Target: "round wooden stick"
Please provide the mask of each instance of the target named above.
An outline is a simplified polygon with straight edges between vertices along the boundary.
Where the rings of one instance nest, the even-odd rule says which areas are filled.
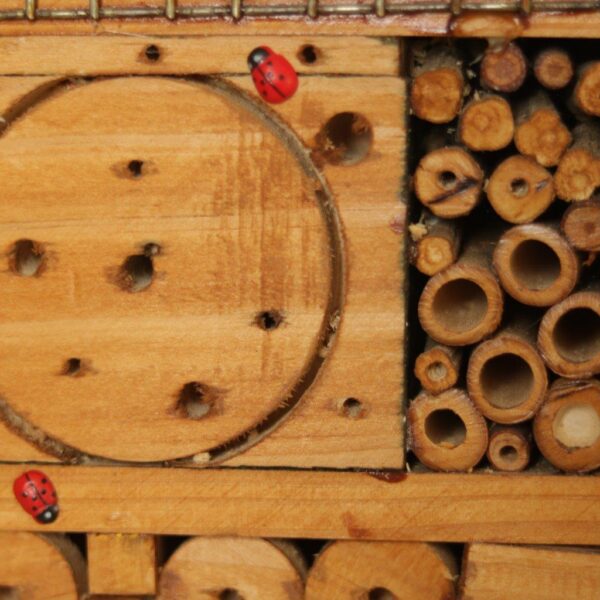
[[[600,116],[600,60],[583,65],[580,69],[577,84],[574,91],[573,99],[577,108],[589,115],[594,116]]]
[[[460,231],[454,222],[439,219],[430,214],[424,214],[417,224],[408,227],[413,241],[409,254],[410,262],[421,272],[427,275],[432,276],[455,262],[458,256],[460,244]]]
[[[495,276],[490,267],[490,254],[495,238],[494,232],[484,232],[468,241],[460,258],[456,263],[431,278],[426,285],[419,300],[418,314],[421,324],[430,337],[440,343],[455,346],[465,345],[477,342],[494,331],[500,323],[503,307],[503,298],[501,289]]]
[[[572,78],[574,73],[573,64],[568,53],[559,48],[547,48],[539,53],[535,58],[533,68],[535,76],[539,83],[546,88],[552,90],[561,89],[568,85]]]
[[[438,394],[454,386],[457,382],[459,376],[462,359],[462,350],[458,348],[453,348],[435,343],[430,337],[426,342],[425,349],[417,358],[415,362],[414,373],[424,389],[432,394]]]
[[[513,92],[521,87],[525,79],[527,72],[527,65],[524,54],[516,43],[510,42],[511,43],[494,44],[487,48],[481,63],[480,76],[481,83],[484,87],[491,90],[501,92]]]
[[[545,168],[536,163],[533,159],[517,155],[508,158],[498,165],[491,176],[486,190],[489,202],[497,214],[510,223],[518,224],[531,222],[545,211],[554,199],[554,188],[552,176]]]
[[[436,396],[422,392],[410,403],[407,414],[409,433],[410,447],[420,461],[426,466],[434,470],[451,471],[468,471],[477,465],[485,453],[488,441],[488,432],[485,420],[463,390],[452,388]]]
[[[538,336],[538,347],[547,364],[555,373],[568,378],[586,378],[600,372],[600,291],[591,287],[586,290],[573,294],[551,308],[546,312],[540,324]]]
[[[529,464],[531,453],[531,433],[527,427],[523,426],[494,426],[490,432],[489,443],[487,451],[487,457],[492,467],[498,471],[513,472],[523,471]]]
[[[306,588],[306,600],[342,599],[371,600],[403,599],[418,600],[454,600],[456,596],[454,580],[458,575],[458,566],[455,559],[445,547],[425,543],[336,541],[327,545],[317,557],[308,577]],[[351,514],[347,513],[349,522]]]
[[[535,346],[537,327],[532,319],[519,316],[492,339],[483,342],[474,349],[469,361],[467,371],[467,384],[470,398],[483,415],[496,422],[504,424],[518,423],[532,417],[544,399],[548,383],[546,367]]]
[[[578,280],[580,269],[579,258],[567,241],[560,233],[558,225],[553,223],[543,224],[534,223],[513,227],[504,233],[495,248],[493,258],[493,264],[501,284],[506,291],[518,301],[531,306],[549,306],[561,301],[571,293]]]
[[[557,468],[566,471],[590,471],[600,467],[600,382],[594,379],[589,380],[569,381],[560,378],[552,385],[546,401],[536,416],[533,426],[534,437],[538,447],[546,459]]]
[[[512,141],[514,133],[514,124],[512,112],[509,103],[501,97],[496,95],[489,95],[472,101],[465,107],[459,120],[458,131],[459,140],[470,149],[476,151],[494,151],[504,148]]]
[[[593,199],[589,201],[578,202],[571,204],[565,213],[561,222],[561,227],[564,234],[570,243],[577,249],[590,252],[600,252],[600,199]]]
[[[416,196],[432,213],[439,217],[446,218],[453,218],[465,215],[472,211],[479,201],[482,189],[484,174],[479,165],[471,155],[460,147],[444,147],[428,153],[420,161],[414,176],[414,188]]]

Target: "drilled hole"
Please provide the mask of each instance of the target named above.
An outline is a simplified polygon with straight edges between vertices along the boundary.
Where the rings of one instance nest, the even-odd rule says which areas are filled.
[[[600,352],[600,315],[588,308],[576,308],[565,313],[558,319],[553,332],[554,343],[559,354],[564,358],[572,362],[584,362],[593,358]]]
[[[177,407],[178,412],[184,416],[191,419],[200,419],[208,415],[213,406],[213,395],[208,387],[199,382],[190,382],[185,384],[180,392]]]
[[[12,266],[14,271],[20,275],[26,277],[31,277],[40,274],[44,261],[45,253],[40,243],[30,240],[24,239],[16,242],[12,251]]]
[[[0,600],[21,600],[21,595],[18,589],[13,587],[5,586],[0,586]]]
[[[523,287],[529,290],[544,290],[554,284],[560,275],[561,267],[560,259],[556,253],[549,245],[537,240],[527,240],[520,243],[513,252],[510,259],[510,267],[514,276]]]
[[[154,44],[147,46],[144,52],[145,56],[149,61],[153,62],[157,62],[161,56],[161,52],[158,46]]]
[[[396,595],[393,594],[389,589],[382,587],[377,587],[370,589],[367,595],[367,600],[398,600]]]
[[[236,590],[232,588],[226,588],[220,592],[219,597],[218,595],[218,600],[244,600],[242,595]]]
[[[505,445],[500,449],[499,454],[502,459],[509,463],[513,463],[517,460],[519,456],[518,452],[516,448],[510,445]]]
[[[471,280],[463,279],[455,279],[441,286],[435,295],[432,306],[432,310],[438,322],[446,329],[456,333],[468,331],[479,325],[487,313],[488,305],[486,294],[480,286]]]
[[[139,292],[144,290],[150,286],[153,280],[154,272],[154,268],[152,258],[145,255],[132,255],[126,259],[121,268],[120,281],[123,288],[131,292]]]
[[[534,374],[528,362],[520,356],[512,353],[504,353],[493,357],[484,364],[480,376],[480,384],[484,397],[492,406],[502,409],[509,409],[520,405],[527,401],[534,384]]]
[[[443,380],[447,376],[448,372],[446,365],[439,361],[436,361],[427,367],[427,375],[430,380],[437,382]]]
[[[355,419],[361,418],[365,414],[365,410],[362,402],[355,398],[350,397],[344,400],[341,406],[341,411],[342,415],[348,418]]]
[[[140,160],[131,160],[128,164],[128,169],[133,178],[140,178],[143,172],[144,162]]]
[[[357,113],[347,112],[342,112],[329,119],[317,136],[317,142],[325,159],[332,164],[354,165],[366,157],[372,144],[373,136],[371,125],[365,117]]]
[[[302,64],[308,65],[312,65],[318,60],[320,52],[313,44],[307,44],[302,46],[299,50],[297,55],[299,60]]]
[[[511,181],[510,186],[511,193],[518,198],[522,198],[526,196],[529,192],[529,184],[525,179],[521,178],[516,178]]]
[[[80,374],[82,366],[82,361],[78,358],[69,358],[65,363],[64,370],[64,374],[70,376],[75,376]]]
[[[425,432],[427,436],[434,444],[448,448],[454,448],[462,444],[466,438],[466,426],[460,417],[453,411],[449,409],[440,409],[432,412],[428,415],[425,421]]]
[[[279,311],[275,310],[270,310],[258,313],[255,318],[255,324],[260,328],[266,331],[270,331],[278,328],[284,320],[283,315]]]
[[[438,176],[438,181],[441,187],[447,190],[453,189],[456,185],[457,181],[457,177],[453,172],[449,171],[442,171]]]

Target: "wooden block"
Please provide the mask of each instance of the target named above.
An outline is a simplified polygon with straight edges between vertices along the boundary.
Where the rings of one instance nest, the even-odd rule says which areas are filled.
[[[558,597],[562,600],[597,600],[600,587],[600,551],[589,549],[543,547],[472,544],[466,550],[461,581],[461,600],[541,600]]]
[[[150,535],[99,534],[90,533],[87,537],[89,590],[93,594],[122,595],[134,595],[155,594],[157,573],[155,537]]]

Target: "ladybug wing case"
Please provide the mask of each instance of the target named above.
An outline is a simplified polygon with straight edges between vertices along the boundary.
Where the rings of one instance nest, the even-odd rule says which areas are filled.
[[[59,511],[57,503],[57,496],[53,485],[46,475],[39,471],[29,471],[24,473],[14,481],[13,490],[15,497],[25,511],[35,518],[40,523],[50,523],[57,519]]]

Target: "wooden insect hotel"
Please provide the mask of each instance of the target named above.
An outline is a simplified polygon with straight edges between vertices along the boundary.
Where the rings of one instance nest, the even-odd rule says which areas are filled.
[[[600,597],[600,281],[600,3],[596,0],[355,0],[2,0],[0,12],[0,599],[333,600],[596,600]]]

